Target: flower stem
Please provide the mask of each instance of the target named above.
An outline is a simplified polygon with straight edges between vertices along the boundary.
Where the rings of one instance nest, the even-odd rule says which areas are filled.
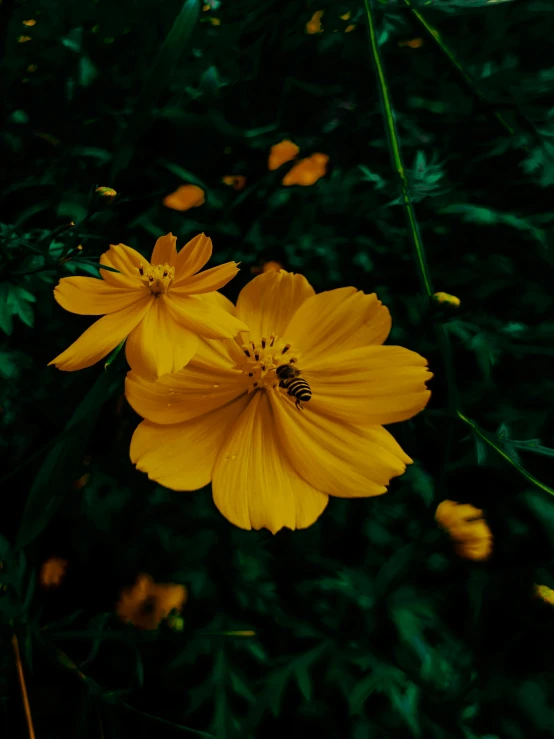
[[[24,710],[26,719],[29,739],[36,739],[30,707],[21,658],[17,636],[14,634],[12,638],[12,644],[15,656],[16,665]]]

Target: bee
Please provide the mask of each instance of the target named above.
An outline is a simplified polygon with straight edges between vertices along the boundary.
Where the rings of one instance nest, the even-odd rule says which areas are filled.
[[[300,401],[307,402],[311,399],[312,395],[311,389],[307,381],[299,377],[301,371],[289,364],[284,364],[276,367],[276,374],[280,381],[279,386],[287,389],[289,395],[296,398],[296,406],[299,410],[303,409]]]

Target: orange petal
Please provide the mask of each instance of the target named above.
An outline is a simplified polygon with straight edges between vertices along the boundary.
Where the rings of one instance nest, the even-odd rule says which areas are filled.
[[[175,322],[172,314],[167,307],[162,294],[158,298],[154,298],[151,309],[129,335],[126,344],[126,357],[131,368],[148,380],[153,381],[162,375],[178,371],[184,367],[195,354],[198,343],[197,335]]]
[[[227,404],[246,392],[249,384],[241,371],[232,369],[230,360],[224,361],[223,357],[215,351],[215,346],[220,346],[223,342],[206,342],[199,340],[197,355],[183,369],[175,374],[161,377],[155,382],[149,382],[134,372],[128,373],[125,385],[125,392],[128,402],[140,416],[157,424],[173,424],[195,418]]]
[[[401,347],[391,346],[368,346],[321,358],[318,364],[302,374],[311,386],[313,395],[309,405],[313,411],[352,423],[375,425],[383,425],[409,419],[423,409],[429,400],[430,394],[424,383],[433,377],[427,368],[427,360],[416,353]]]
[[[230,522],[243,529],[257,529],[266,528],[275,533],[284,527],[295,529],[307,528],[317,520],[328,504],[328,496],[313,487],[297,475],[280,445],[279,438],[266,393],[257,392],[253,397],[232,429],[226,429],[223,446],[213,470],[212,485],[214,502],[219,510]]]
[[[180,279],[178,284],[173,283],[170,293],[182,296],[206,293],[210,293],[219,289],[226,284],[238,274],[239,268],[235,262],[228,262],[188,277]]]
[[[211,481],[213,468],[230,428],[247,406],[251,397],[244,396],[224,406],[187,422],[170,425],[159,425],[145,420],[136,428],[131,441],[130,454],[131,460],[139,470],[146,473],[149,478],[170,489],[182,491],[200,489]]]
[[[115,312],[126,308],[150,294],[146,287],[139,286],[135,289],[119,288],[112,286],[100,279],[81,276],[61,278],[54,291],[54,296],[59,305],[66,310],[81,315],[102,315]]]
[[[304,276],[283,271],[278,272],[272,271],[258,276],[251,280],[240,292],[237,303],[237,317],[246,323],[250,329],[252,336],[258,338],[273,334],[283,336],[287,325],[295,312],[306,300],[316,294]]]
[[[183,212],[195,207],[197,207],[205,203],[205,194],[202,188],[191,184],[187,184],[179,187],[173,192],[167,195],[162,201],[165,206],[176,211]]]
[[[140,300],[128,308],[107,315],[99,319],[78,338],[72,345],[48,364],[57,366],[60,370],[71,371],[82,369],[94,364],[104,357],[125,339],[147,313],[154,299],[151,295]]]
[[[328,159],[328,155],[317,153],[308,158],[303,159],[293,166],[281,181],[284,186],[298,185],[303,186],[310,186],[316,183],[322,177],[326,174],[326,166]]]
[[[191,275],[195,274],[208,262],[212,255],[212,240],[203,233],[190,240],[179,252],[175,260],[176,278],[174,284],[176,287],[182,279]]]
[[[290,140],[286,139],[271,147],[268,162],[268,170],[275,170],[285,163],[294,159],[299,152],[299,147]]]
[[[369,295],[350,287],[335,289],[315,295],[301,305],[292,317],[285,333],[287,340],[293,343],[302,353],[302,369],[317,368],[319,361],[331,352],[338,352],[365,346],[382,344],[390,333],[391,321],[389,310],[384,306],[374,293]]]
[[[384,494],[391,479],[404,473],[407,464],[412,461],[403,451],[390,434],[380,426],[359,427],[318,415],[311,407],[311,401],[305,404],[304,412],[299,412],[293,401],[286,396],[283,389],[280,394],[270,394],[275,424],[280,440],[293,467],[300,476],[318,490],[341,497],[365,497]]]
[[[175,322],[202,337],[212,339],[234,338],[239,332],[247,330],[247,326],[227,311],[220,308],[215,302],[208,300],[202,295],[181,297],[176,291],[171,291],[162,297]]]
[[[177,238],[171,232],[165,235],[158,238],[154,247],[150,261],[151,265],[162,265],[167,264],[174,267],[177,255],[176,244]]]

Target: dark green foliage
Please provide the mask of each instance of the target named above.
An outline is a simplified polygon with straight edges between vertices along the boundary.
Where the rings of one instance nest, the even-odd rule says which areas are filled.
[[[553,736],[554,607],[533,596],[535,582],[554,588],[554,447],[553,302],[554,66],[549,55],[554,29],[554,4],[546,0],[377,0],[357,3],[224,0],[111,1],[5,0],[0,4],[1,99],[0,150],[0,491],[4,500],[0,529],[0,737],[27,737],[11,637],[17,634],[38,739],[198,736],[219,739],[320,736],[324,739],[527,739]],[[123,351],[87,370],[70,374],[46,365],[88,327],[92,320],[63,312],[51,295],[59,277],[98,274],[98,258],[111,244],[126,243],[148,256],[157,237],[172,230],[181,244],[202,230],[214,240],[214,264],[237,259],[242,270],[223,292],[232,300],[265,260],[305,274],[318,292],[350,284],[378,295],[393,313],[390,343],[408,347],[430,359],[433,395],[425,412],[390,429],[414,462],[382,498],[331,501],[322,518],[307,531],[247,532],[235,529],[215,510],[209,489],[177,494],[149,482],[129,461],[129,441],[139,419],[121,397],[126,366]],[[144,571],[161,583],[182,583],[189,589],[180,630],[167,620],[153,633],[122,624],[114,613],[119,594]],[[446,498],[483,508],[494,537],[494,556],[485,563],[461,559],[434,519],[436,506]],[[285,137],[299,144],[301,157],[320,152],[330,155],[328,174],[312,187],[283,187],[280,182],[292,163],[267,171],[268,148]],[[197,184],[206,192],[206,204],[182,213],[164,208],[162,198],[182,184]],[[40,565],[52,555],[68,560],[67,574],[57,590],[41,587]],[[460,307],[428,299],[435,290],[458,296]],[[306,34],[306,24],[321,9],[323,33]],[[113,187],[119,194],[112,203],[94,195],[97,186]],[[242,192],[222,183],[224,175],[246,176]],[[367,32],[367,9],[374,22],[374,47]]]

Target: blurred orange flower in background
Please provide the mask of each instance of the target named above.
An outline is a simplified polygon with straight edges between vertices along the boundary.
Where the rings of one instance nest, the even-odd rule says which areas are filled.
[[[474,560],[484,560],[489,558],[492,552],[493,544],[493,537],[489,527],[483,516],[483,511],[469,504],[462,504],[449,500],[443,500],[437,508],[435,518],[439,525],[448,532],[455,544],[455,551],[462,558]]]
[[[299,154],[299,147],[290,140],[284,138],[280,143],[276,144],[271,147],[268,162],[268,170],[276,170],[285,163],[294,159]]]
[[[554,605],[554,590],[544,585],[536,584],[535,583],[534,588],[535,595],[547,603]]]
[[[302,186],[310,186],[316,183],[322,177],[326,174],[329,159],[328,155],[321,153],[314,153],[312,156],[302,159],[296,164],[292,168],[285,176],[282,181],[283,186],[299,185]]]
[[[246,182],[246,178],[242,175],[227,175],[222,178],[222,182],[227,185],[232,186],[235,190],[239,191],[245,188]]]
[[[167,195],[162,201],[164,206],[177,211],[182,212],[192,208],[197,207],[205,203],[205,194],[203,189],[195,185],[187,184],[179,187],[173,192]]]
[[[399,47],[408,47],[413,49],[421,47],[424,43],[424,39],[419,37],[410,40],[397,42]]]
[[[40,572],[40,582],[42,586],[47,588],[59,586],[65,574],[67,568],[68,562],[64,559],[57,557],[51,557],[43,563]]]
[[[251,268],[251,274],[259,274],[272,271],[278,271],[284,267],[280,262],[271,260],[266,262],[265,262],[260,266],[255,266]]]
[[[159,625],[173,610],[180,611],[188,596],[185,586],[177,584],[158,584],[153,581],[152,577],[146,574],[141,574],[137,576],[134,586],[123,589],[115,610],[122,621],[129,622],[140,629],[151,630],[157,629]]]
[[[314,34],[324,32],[321,24],[321,18],[323,15],[324,11],[316,11],[306,25],[306,30],[305,28],[307,34]]]

